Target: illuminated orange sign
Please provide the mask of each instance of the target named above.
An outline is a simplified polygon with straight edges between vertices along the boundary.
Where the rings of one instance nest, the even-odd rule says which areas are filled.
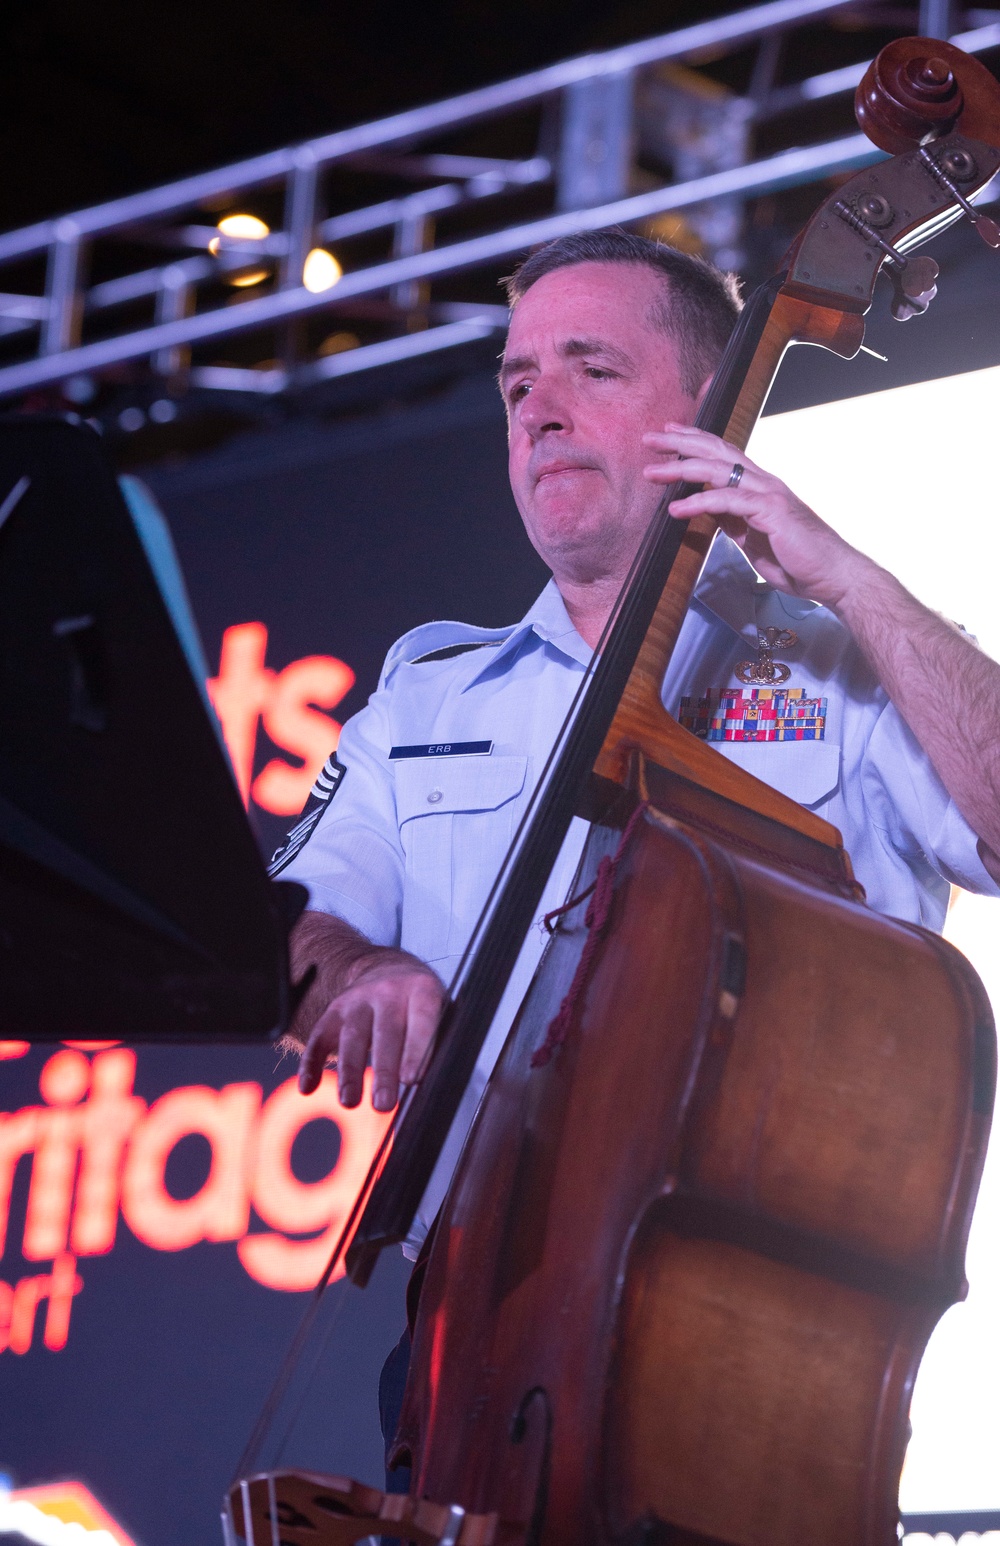
[[[235,1244],[238,1259],[255,1282],[287,1292],[311,1288],[319,1278],[390,1118],[371,1109],[369,1089],[362,1105],[350,1111],[340,1107],[333,1075],[326,1075],[315,1094],[303,1098],[291,1077],[265,1099],[261,1085],[247,1080],[215,1089],[199,1085],[174,1088],[149,1105],[133,1092],[137,1054],[127,1047],[110,1047],[88,1056],[78,1048],[63,1047],[48,1058],[39,1075],[40,1104],[0,1115],[0,1258],[7,1244],[12,1184],[19,1159],[32,1156],[21,1252],[24,1262],[51,1264],[47,1271],[27,1273],[14,1282],[0,1281],[0,1349],[24,1354],[38,1338],[53,1351],[66,1345],[74,1296],[83,1290],[79,1261],[113,1249],[120,1217],[136,1238],[158,1251],[180,1251],[203,1241]],[[336,1162],[325,1178],[302,1182],[292,1168],[292,1146],[305,1127],[316,1120],[335,1124],[341,1142]],[[192,1197],[176,1199],[165,1184],[167,1162],[175,1147],[191,1133],[206,1138],[212,1153],[206,1181]]]
[[[96,1546],[134,1546],[133,1541],[82,1483],[75,1481],[62,1481],[34,1487],[23,1488],[0,1494],[0,1533],[9,1533],[50,1546],[90,1546],[88,1535]]]
[[[113,1043],[67,1043],[46,1060],[39,1077],[40,1104],[0,1115],[0,1259],[6,1250],[14,1175],[19,1161],[30,1156],[31,1170],[21,1249],[24,1262],[48,1267],[0,1280],[0,1349],[23,1355],[39,1340],[52,1351],[66,1345],[74,1298],[84,1289],[79,1262],[113,1249],[120,1217],[138,1239],[157,1251],[182,1251],[202,1241],[235,1244],[237,1257],[250,1277],[271,1289],[308,1290],[318,1280],[390,1119],[373,1111],[369,1099],[350,1112],[340,1107],[332,1075],[307,1099],[290,1078],[267,1098],[256,1082],[175,1088],[149,1105],[134,1093],[136,1053]],[[268,635],[264,623],[250,622],[231,627],[224,633],[218,675],[208,682],[243,798],[281,817],[298,815],[323,764],[338,744],[341,726],[329,714],[355,683],[353,670],[335,657],[311,655],[276,671],[265,666]],[[292,1170],[292,1147],[303,1128],[317,1120],[335,1124],[340,1152],[327,1177],[301,1182]],[[202,1135],[212,1149],[206,1182],[191,1198],[174,1198],[165,1182],[167,1164],[175,1147],[190,1134]],[[300,767],[276,757],[253,779],[257,735],[261,723],[275,745],[299,760]],[[0,1060],[19,1058],[30,1050],[26,1041],[0,1041]]]
[[[208,690],[220,722],[245,805],[251,796],[265,810],[281,816],[298,815],[321,768],[338,744],[341,726],[324,711],[336,707],[354,684],[355,676],[350,667],[335,657],[315,655],[296,660],[279,673],[265,666],[268,632],[263,623],[250,622],[228,627],[223,636],[218,675],[208,682]],[[297,767],[281,759],[272,759],[253,780],[253,767],[258,727],[261,722],[274,744],[301,760]]]

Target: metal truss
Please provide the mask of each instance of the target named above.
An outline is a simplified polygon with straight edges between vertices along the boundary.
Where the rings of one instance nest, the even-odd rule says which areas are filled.
[[[88,403],[103,391],[146,394],[165,421],[188,392],[274,397],[495,334],[506,326],[506,309],[494,302],[496,276],[518,253],[563,234],[619,225],[654,231],[730,267],[746,268],[752,237],[746,213],[756,199],[859,168],[882,156],[858,132],[775,149],[816,127],[817,105],[852,93],[868,60],[781,85],[796,30],[851,10],[851,0],[774,0],[643,42],[575,59],[496,85],[0,236],[0,261],[12,287],[0,294],[0,398],[31,397]],[[1000,47],[1000,12],[968,12],[964,29],[953,33],[948,0],[924,0],[919,13],[891,12],[894,30],[945,36],[971,53]],[[755,51],[744,95],[718,84],[709,63],[747,48]],[[238,210],[257,214],[259,235],[226,234],[219,216]],[[324,251],[326,289],[310,283],[307,258]],[[888,12],[864,15],[862,27],[885,26]],[[755,152],[770,125],[770,154]]]

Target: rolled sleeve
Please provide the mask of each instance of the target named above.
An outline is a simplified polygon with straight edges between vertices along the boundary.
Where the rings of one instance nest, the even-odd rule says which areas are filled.
[[[948,884],[986,895],[1000,897],[1000,888],[985,868],[978,852],[978,837],[954,803],[919,743],[892,704],[886,704],[874,727],[861,766],[862,789],[868,818],[882,844],[903,860],[916,879],[926,885],[929,870],[944,883],[932,889],[938,894],[941,908],[946,905]],[[939,928],[943,922],[943,910],[941,919],[921,917],[921,921]]]

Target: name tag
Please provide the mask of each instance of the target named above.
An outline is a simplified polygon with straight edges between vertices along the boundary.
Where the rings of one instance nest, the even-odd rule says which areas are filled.
[[[443,743],[432,743],[425,745],[399,746],[390,749],[389,760],[395,760],[451,756],[469,756],[490,755],[493,744],[491,740]]]

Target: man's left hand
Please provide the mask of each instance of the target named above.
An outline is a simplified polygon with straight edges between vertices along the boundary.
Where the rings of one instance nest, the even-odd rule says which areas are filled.
[[[820,603],[835,611],[853,636],[876,676],[927,754],[950,795],[978,837],[980,857],[989,874],[1000,883],[1000,759],[994,727],[1000,722],[1000,667],[956,628],[911,596],[893,576],[852,547],[775,477],[756,466],[741,450],[706,432],[673,422],[642,440],[663,459],[643,469],[649,482],[665,486],[678,481],[705,485],[699,492],[671,502],[670,513],[681,518],[710,514],[742,549],[759,574],[778,589]],[[745,469],[735,486],[729,483],[736,463]],[[950,705],[950,714],[940,713],[941,703]]]
[[[681,478],[688,483],[705,485],[700,491],[670,503],[670,515],[684,518],[707,514],[716,518],[722,528],[742,549],[760,575],[781,591],[822,603],[836,611],[853,584],[857,584],[873,565],[809,508],[780,479],[755,465],[743,452],[714,435],[692,427],[670,423],[662,431],[644,434],[644,444],[665,458],[644,468],[644,476],[652,483],[667,485]],[[735,487],[729,482],[737,464],[745,469]]]

